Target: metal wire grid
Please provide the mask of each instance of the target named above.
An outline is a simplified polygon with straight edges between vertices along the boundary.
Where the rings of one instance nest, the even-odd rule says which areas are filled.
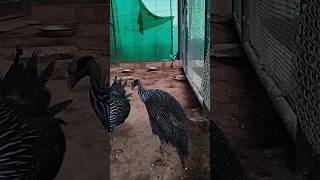
[[[295,92],[296,100],[295,107],[299,122],[300,122],[302,130],[312,147],[317,153],[319,157],[320,151],[320,83],[320,19],[320,1],[315,1],[307,0],[301,3],[301,11],[299,32],[299,36],[297,40],[298,45],[297,58],[295,62],[296,70],[295,76],[296,78],[297,88]]]
[[[242,39],[246,38],[254,53],[258,57],[258,61],[251,61],[258,64],[262,71],[266,72],[276,85],[280,92],[280,96],[286,99],[295,113],[304,134],[315,151],[320,155],[320,70],[320,2],[309,0],[263,0],[259,1],[251,0],[244,0],[240,1],[234,0],[233,11],[234,16],[241,14],[242,18],[239,19],[235,18],[236,23],[243,24],[239,30],[242,35],[241,31],[248,30],[247,37],[241,37]],[[245,13],[240,12],[245,8],[249,11]],[[248,20],[248,24],[244,24],[243,19]]]
[[[280,1],[270,0],[268,1],[250,1],[250,5],[252,10],[250,16],[250,34],[251,44],[260,56],[260,63],[265,66],[265,70],[271,77],[282,91],[284,96],[290,98],[292,95],[294,78],[293,80],[293,61],[295,54],[295,43],[296,29],[294,21],[298,16],[299,10],[296,6],[299,3],[292,1]]]
[[[209,35],[207,27],[208,5],[208,1],[204,0],[186,0],[183,4],[183,10],[180,12],[182,16],[182,21],[185,22],[180,24],[180,28],[182,28],[182,38],[181,49],[184,69],[187,77],[189,81],[197,95],[200,101],[203,102],[207,109],[211,108],[210,107],[210,91],[209,87],[210,79],[210,70],[209,61],[207,55],[207,50],[209,46],[209,41],[207,40]]]

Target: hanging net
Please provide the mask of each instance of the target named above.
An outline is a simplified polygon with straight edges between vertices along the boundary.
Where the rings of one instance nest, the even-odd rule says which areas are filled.
[[[177,2],[168,0],[111,0],[110,23],[110,50],[111,62],[126,62],[149,61],[160,61],[169,60],[172,56],[176,54],[178,48],[177,43],[178,34],[177,29],[178,25],[176,18],[174,18],[177,14]]]
[[[140,11],[139,14],[138,18],[139,32],[143,34],[143,31],[159,26],[173,19],[173,17],[160,17],[154,14],[148,10],[141,0],[138,0],[139,4]]]

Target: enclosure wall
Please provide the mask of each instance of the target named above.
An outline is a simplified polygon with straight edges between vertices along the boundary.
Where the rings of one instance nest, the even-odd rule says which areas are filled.
[[[309,146],[311,151],[319,158],[320,152],[320,88],[319,84],[320,80],[320,12],[319,14],[320,5],[319,1],[303,0],[266,0],[262,1],[250,0],[233,0],[233,15],[235,23],[245,49],[258,75],[291,136],[299,147],[301,139],[305,139],[304,146],[300,149],[305,149]]]

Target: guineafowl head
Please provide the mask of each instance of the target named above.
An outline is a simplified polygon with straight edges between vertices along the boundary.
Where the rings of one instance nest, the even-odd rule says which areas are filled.
[[[69,66],[68,71],[68,77],[67,84],[69,89],[72,90],[81,79],[90,74],[91,69],[90,68],[90,63],[91,65],[95,61],[93,56],[83,56],[79,58],[72,61]]]
[[[142,87],[141,81],[138,79],[136,79],[132,81],[131,83],[131,87],[132,91],[136,86],[138,86],[140,90]]]

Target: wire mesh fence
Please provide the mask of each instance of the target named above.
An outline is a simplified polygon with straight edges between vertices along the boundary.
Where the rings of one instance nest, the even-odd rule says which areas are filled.
[[[210,27],[209,24],[208,17],[210,17],[209,8],[209,1],[203,0],[186,0],[181,2],[180,20],[180,49],[181,54],[180,56],[183,60],[184,70],[189,81],[201,102],[209,109],[210,107],[210,91],[209,87],[210,79],[210,69],[208,53],[209,44],[210,34],[208,27]]]
[[[297,134],[300,130],[319,158],[320,152],[320,71],[320,10],[320,5],[319,1],[304,0],[233,0],[233,16],[243,44],[258,75],[265,78],[263,83],[272,82],[265,86],[283,121],[295,141]],[[288,112],[292,112],[292,116],[288,116]],[[284,104],[288,104],[287,108]]]

